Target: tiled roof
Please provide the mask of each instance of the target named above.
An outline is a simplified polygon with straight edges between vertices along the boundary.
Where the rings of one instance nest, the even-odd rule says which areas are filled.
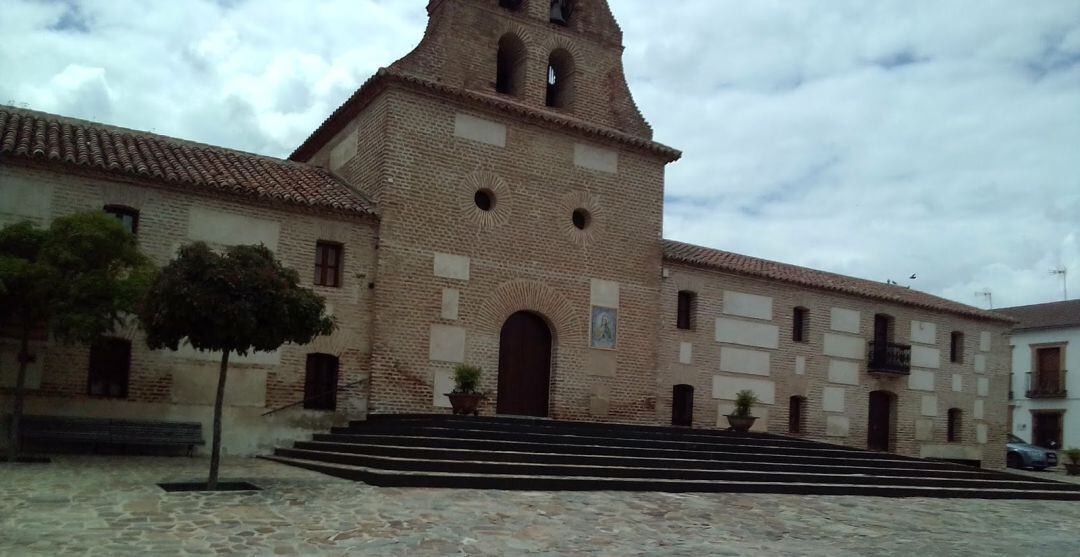
[[[1073,300],[1007,308],[996,310],[1018,320],[1017,329],[1036,329],[1057,328],[1080,327],[1080,299]]]
[[[908,288],[772,261],[670,240],[663,240],[663,251],[665,260],[741,274],[786,282],[802,286],[821,289],[931,310],[947,312],[973,318],[1011,322],[1009,317],[938,297]]]
[[[62,167],[85,169],[158,182],[182,188],[200,189],[261,198],[271,201],[348,214],[373,214],[372,204],[326,170],[309,165],[127,129],[40,112],[0,105],[0,160],[5,155]]]
[[[434,92],[468,102],[509,112],[533,121],[575,130],[599,138],[662,155],[669,163],[681,158],[681,152],[663,144],[631,135],[621,131],[596,125],[551,111],[537,109],[494,94],[488,94],[450,86],[392,68],[382,68],[368,80],[321,124],[290,156],[290,160],[307,161],[311,156],[354,118],[375,96],[387,83],[398,83],[411,87]]]

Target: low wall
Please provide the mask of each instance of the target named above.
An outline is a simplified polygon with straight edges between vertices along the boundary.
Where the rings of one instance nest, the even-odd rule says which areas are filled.
[[[223,409],[222,454],[236,456],[252,456],[271,453],[274,447],[287,445],[296,440],[310,439],[313,433],[327,430],[334,425],[343,425],[350,419],[343,414],[291,408],[269,416],[262,416],[266,408],[228,406]],[[202,423],[205,445],[196,449],[198,454],[209,454],[212,432],[213,406],[158,403],[145,403],[99,399],[72,399],[28,396],[25,401],[25,415],[40,415]],[[0,396],[0,406],[6,410],[0,422],[0,447],[6,447],[12,401],[10,396]]]

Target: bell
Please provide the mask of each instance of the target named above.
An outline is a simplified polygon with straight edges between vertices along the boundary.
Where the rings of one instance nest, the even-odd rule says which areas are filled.
[[[552,0],[550,11],[550,22],[560,25],[565,26],[567,25],[567,18],[569,14],[566,11],[565,0]]]

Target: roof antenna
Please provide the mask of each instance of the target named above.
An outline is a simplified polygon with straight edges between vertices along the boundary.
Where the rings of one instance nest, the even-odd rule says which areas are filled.
[[[992,293],[989,288],[984,288],[984,290],[975,293],[975,296],[984,298],[988,301],[989,309],[993,310]]]
[[[1067,268],[1063,266],[1050,270],[1050,274],[1056,276],[1060,275],[1061,276],[1063,291],[1063,301],[1068,301],[1067,290]]]

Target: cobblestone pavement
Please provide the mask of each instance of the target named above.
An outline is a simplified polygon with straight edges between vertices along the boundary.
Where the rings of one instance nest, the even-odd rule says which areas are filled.
[[[0,555],[410,555],[575,555],[579,556],[680,555],[699,557],[718,555],[918,555],[1075,555],[1080,545],[1080,504],[1067,502],[900,499],[766,495],[512,492],[376,488],[256,459],[229,459],[223,464],[224,478],[252,481],[265,489],[254,493],[164,493],[155,483],[203,479],[208,463],[203,458],[59,457],[50,465],[0,464]]]

